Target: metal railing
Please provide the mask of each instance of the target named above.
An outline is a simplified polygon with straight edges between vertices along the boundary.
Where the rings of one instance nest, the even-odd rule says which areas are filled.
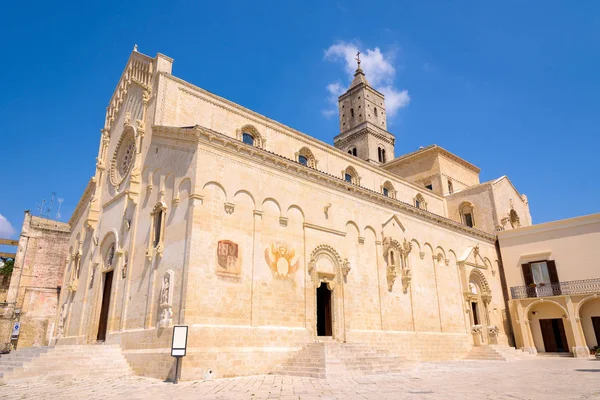
[[[600,293],[600,279],[588,279],[586,280],[568,281],[549,284],[534,284],[527,286],[521,286],[511,287],[511,298],[516,299],[553,296],[562,295],[571,295],[593,293]]]

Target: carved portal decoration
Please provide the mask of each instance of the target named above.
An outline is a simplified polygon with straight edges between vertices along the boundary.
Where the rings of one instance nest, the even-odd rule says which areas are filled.
[[[350,262],[346,259],[342,259],[336,250],[328,245],[320,245],[315,248],[311,254],[308,266],[308,273],[314,285],[312,291],[318,289],[322,284],[326,284],[328,289],[332,292],[332,334],[335,339],[345,339],[344,296],[344,284],[351,269]],[[315,303],[313,318],[316,323],[317,320],[317,308]]]
[[[232,277],[239,277],[241,274],[241,261],[239,255],[238,245],[232,241],[226,240],[220,240],[217,245],[217,263],[216,274],[221,276]]]
[[[408,260],[408,256],[412,249],[412,243],[404,239],[403,244],[389,237],[383,239],[383,251],[384,259],[387,265],[386,275],[388,283],[388,291],[392,292],[394,284],[399,274],[401,277],[403,292],[406,294],[412,278],[412,276]]]
[[[172,270],[169,270],[164,274],[161,285],[160,300],[159,298],[160,306],[160,319],[158,325],[161,328],[166,328],[172,326],[172,315],[173,317],[172,307],[173,303],[172,302],[173,295],[174,273]]]
[[[270,246],[265,249],[265,259],[271,270],[275,278],[285,278],[293,274],[297,271],[299,263],[299,258],[296,254],[295,249],[282,242],[273,242]]]

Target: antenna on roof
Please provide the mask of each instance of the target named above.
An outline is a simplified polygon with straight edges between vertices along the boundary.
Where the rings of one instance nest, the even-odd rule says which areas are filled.
[[[41,203],[37,208],[39,216],[43,218],[50,218],[52,214],[52,208],[53,208],[56,197],[56,192],[52,192],[51,198],[49,202],[48,203],[46,199],[43,199]],[[60,205],[62,204],[63,200],[64,199],[58,199],[59,207],[58,213],[57,214],[57,218],[60,218]]]

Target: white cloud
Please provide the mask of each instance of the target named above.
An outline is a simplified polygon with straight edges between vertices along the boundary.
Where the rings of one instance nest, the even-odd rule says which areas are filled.
[[[394,81],[396,74],[396,70],[393,64],[394,60],[394,52],[385,54],[381,52],[380,48],[376,47],[373,49],[367,49],[366,52],[361,52],[361,66],[370,84],[385,95],[386,99],[386,108],[388,116],[393,116],[399,109],[407,106],[411,100],[407,90],[399,90],[394,87]],[[351,82],[356,69],[356,55],[359,49],[357,44],[342,41],[331,46],[325,50],[325,59],[333,62],[342,61],[348,81]],[[328,99],[330,103],[334,91],[339,92],[335,98],[334,104],[337,110],[337,96],[344,92],[348,85],[344,86],[338,82],[328,84],[326,88],[330,95]],[[328,109],[323,112],[324,115],[333,115],[332,109]]]
[[[13,227],[9,221],[1,214],[0,215],[0,237],[5,238],[10,238],[15,232],[14,228]]]

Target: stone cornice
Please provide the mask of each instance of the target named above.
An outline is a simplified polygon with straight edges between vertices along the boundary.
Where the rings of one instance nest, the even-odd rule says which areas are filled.
[[[356,131],[349,134],[346,132],[335,137],[334,140],[335,145],[343,145],[353,140],[357,137],[362,135],[369,134],[385,142],[395,145],[395,137],[391,133],[377,129],[372,129],[369,125],[370,123],[365,126],[356,128],[355,127]]]
[[[600,213],[596,213],[577,217],[560,220],[537,224],[504,231],[497,232],[499,240],[523,236],[539,234],[557,230],[573,228],[593,224],[598,224],[600,229]]]
[[[328,184],[328,187],[356,197],[401,211],[419,219],[474,237],[493,243],[496,236],[458,223],[449,219],[415,207],[410,204],[385,196],[380,193],[347,182],[339,177],[302,165],[295,161],[265,150],[245,144],[238,140],[203,127],[196,126],[187,128],[180,128],[202,142],[223,151],[258,161],[263,165],[267,165],[293,175],[321,184]]]
[[[86,207],[89,203],[89,199],[95,186],[94,178],[91,178],[88,183],[79,201],[68,222],[71,228],[75,225],[77,221],[81,216]]]
[[[480,168],[455,155],[447,150],[439,146],[434,144],[418,150],[414,152],[401,156],[391,161],[385,165],[386,167],[405,162],[411,158],[420,156],[431,151],[435,151],[436,153],[441,155],[450,160],[464,167],[477,173],[480,173]]]
[[[299,139],[305,141],[304,145],[308,147],[313,146],[321,151],[340,158],[348,164],[357,165],[371,172],[391,181],[395,181],[424,194],[438,199],[443,201],[443,196],[437,194],[423,188],[413,183],[408,180],[374,165],[369,162],[350,155],[345,151],[337,148],[308,135],[262,115],[198,87],[172,75],[162,72],[158,74],[185,86],[185,88],[178,88],[183,92],[195,97],[199,98],[215,106],[239,115],[252,122],[262,125],[276,132],[297,140]]]

